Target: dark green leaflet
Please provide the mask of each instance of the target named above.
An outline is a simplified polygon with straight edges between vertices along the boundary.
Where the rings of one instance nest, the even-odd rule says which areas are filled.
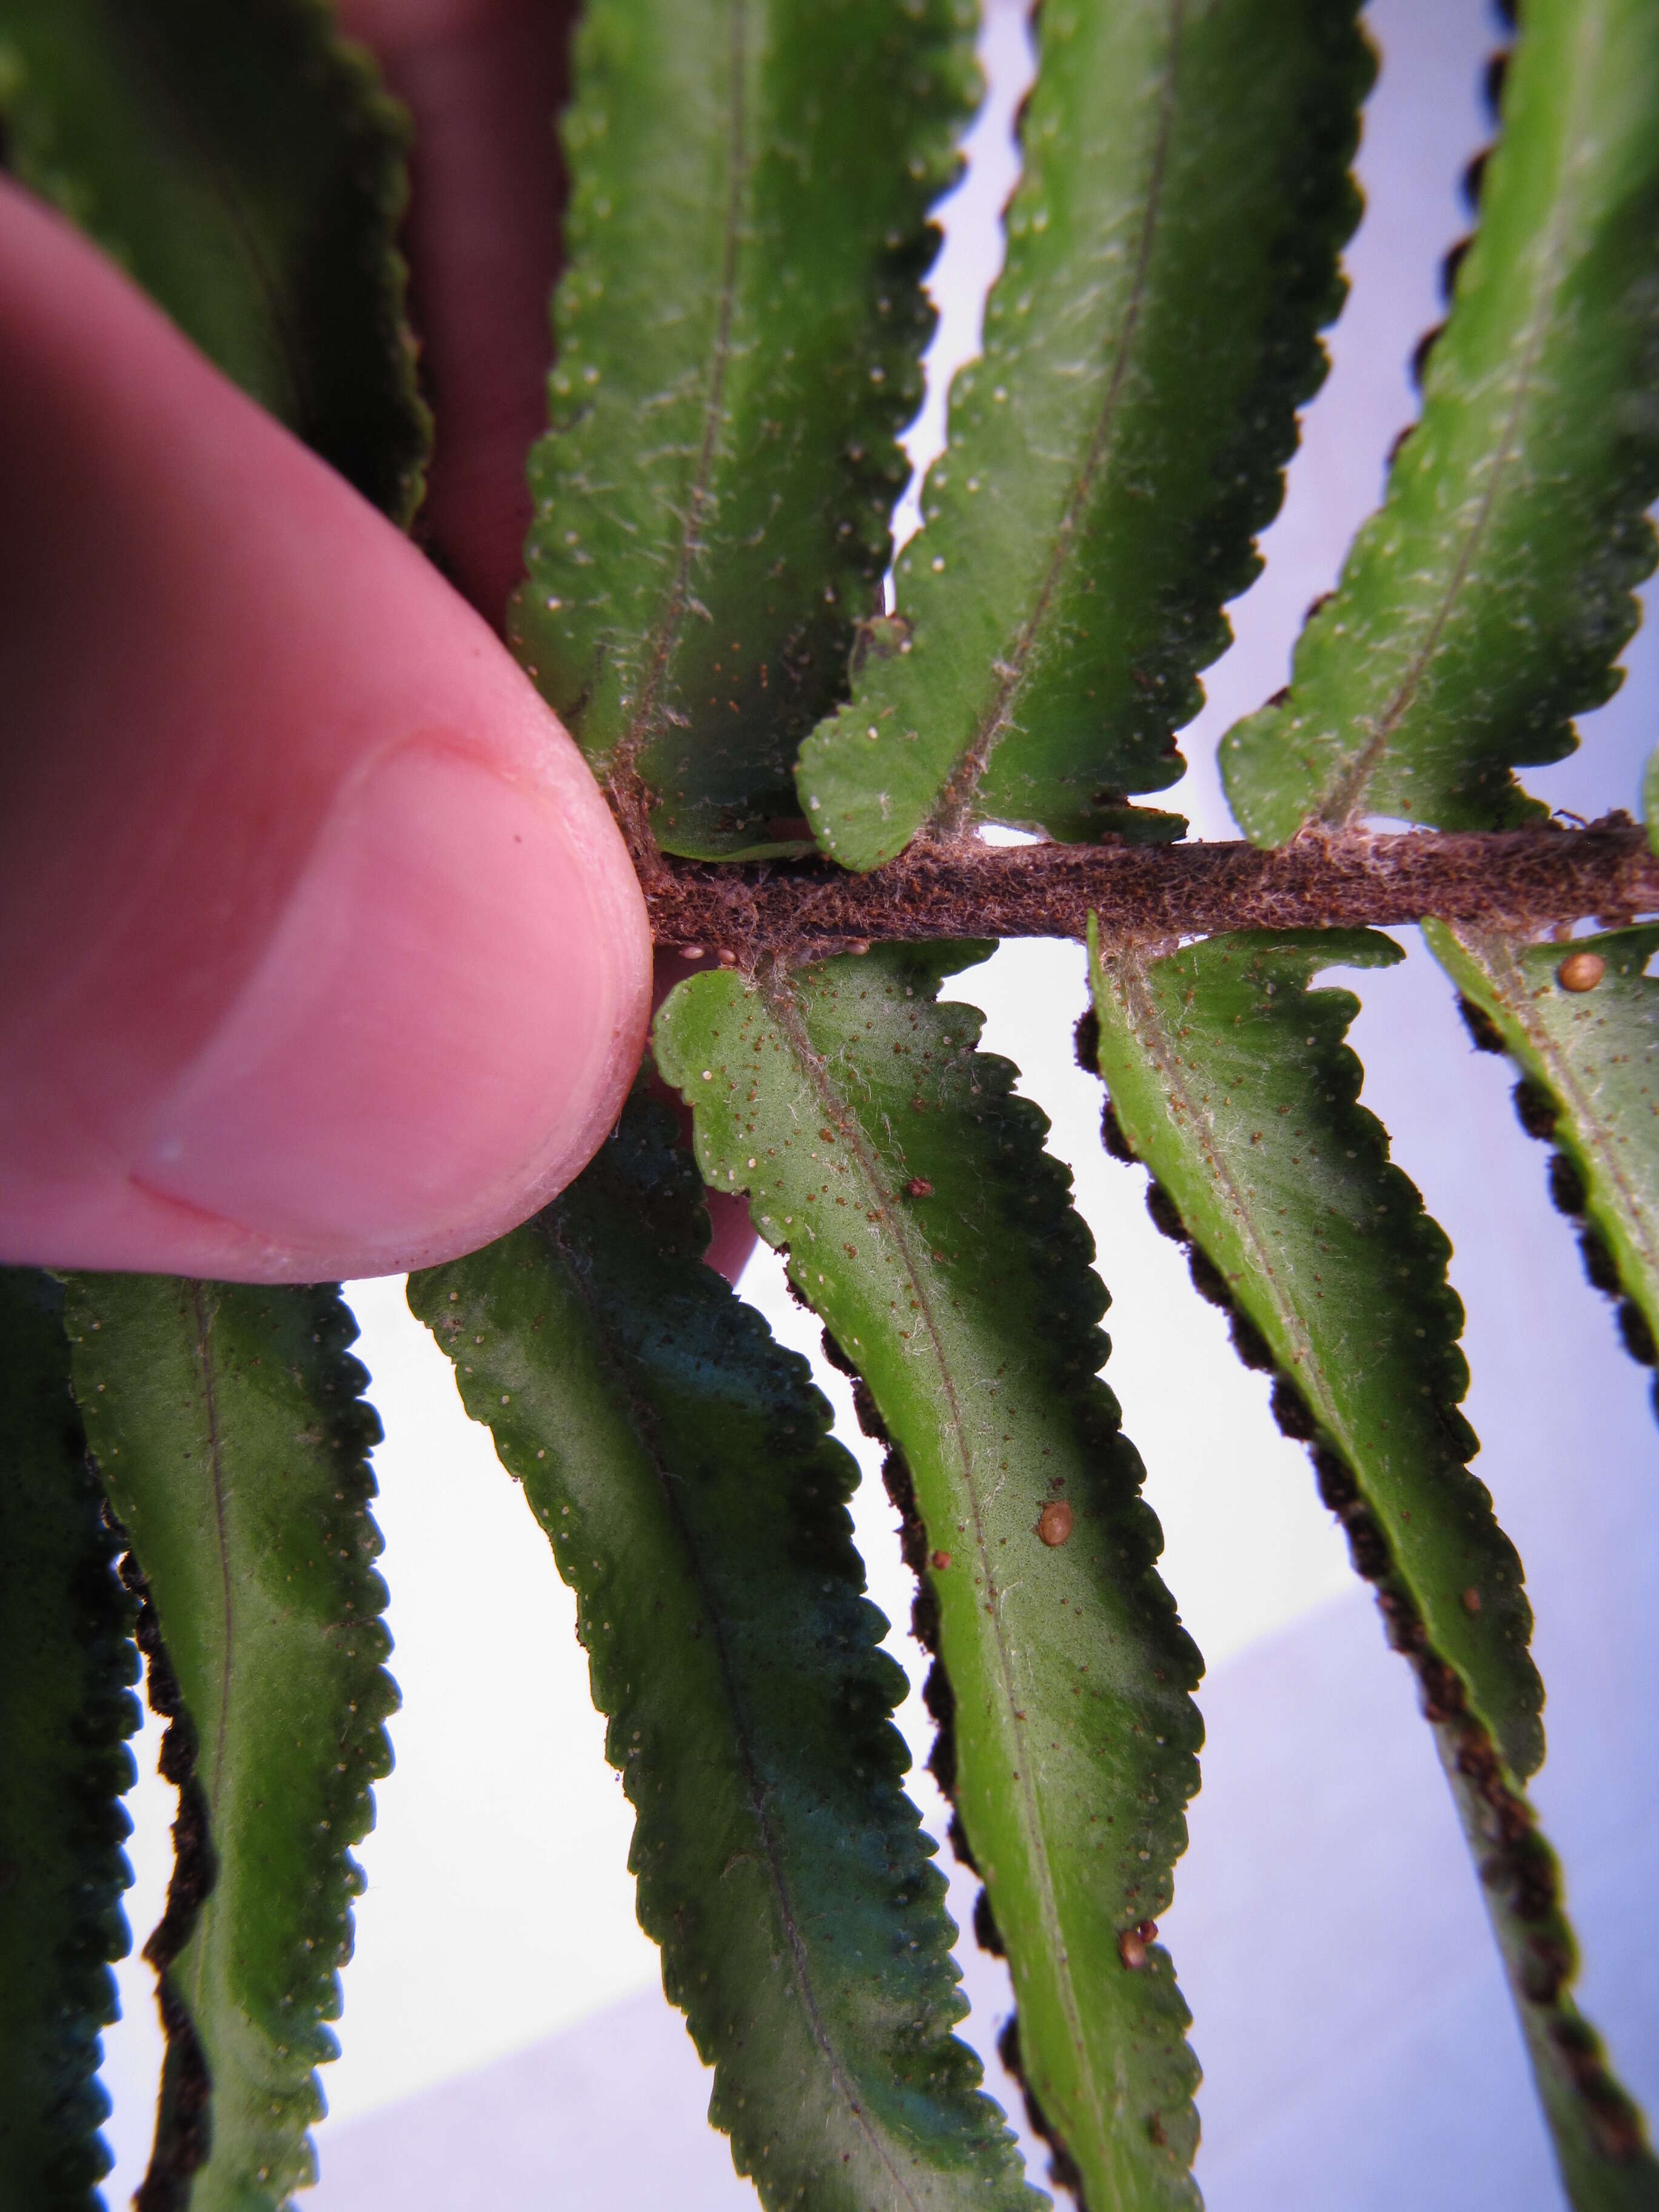
[[[349,1954],[349,1898],[359,1879],[345,1850],[371,1823],[368,1780],[390,1765],[381,1721],[396,1696],[376,1662],[386,1650],[364,1452],[379,1430],[356,1398],[362,1370],[342,1355],[356,1330],[331,1293],[190,1285],[157,1278],[91,1279],[70,1289],[77,1312],[109,1316],[78,1355],[105,1472],[149,1577],[143,1615],[153,1704],[175,1716],[164,1758],[185,1804],[169,1912],[153,1940],[169,2039],[155,2157],[143,2194],[145,2208],[276,2205],[314,2172],[306,2125],[322,2108],[311,2068],[337,2048],[323,2021],[339,2010],[335,1966]],[[319,0],[258,0],[228,9],[205,0],[0,0],[0,137],[7,165],[95,236],[221,368],[400,524],[419,504],[429,430],[403,314],[404,272],[393,243],[404,204],[405,122],[362,51],[342,43]],[[248,1486],[223,1534],[227,1579],[211,1571],[220,1548],[199,1492],[173,1494],[168,1468],[187,1451],[206,1477],[214,1453]],[[333,1528],[346,1540],[337,1561],[301,1560],[293,1547]],[[301,1571],[308,1608],[286,1618],[288,1592],[260,1583],[278,1570]],[[259,1655],[232,1680],[222,1664],[233,1594],[239,1648]],[[267,1523],[300,1500],[286,1550]]]
[[[1024,124],[1024,174],[1009,210],[1007,264],[988,303],[985,356],[956,380],[948,453],[929,475],[923,501],[927,526],[897,562],[903,651],[867,662],[852,701],[804,749],[799,780],[823,849],[864,869],[896,854],[925,823],[949,829],[975,818],[1023,823],[1064,839],[1176,835],[1179,817],[1127,808],[1126,793],[1161,790],[1182,773],[1171,734],[1200,704],[1196,672],[1222,652],[1231,634],[1220,607],[1258,572],[1251,540],[1277,510],[1298,404],[1315,391],[1326,365],[1316,333],[1343,297],[1335,258],[1359,208],[1346,174],[1372,64],[1346,0],[1047,0],[1039,17],[1042,69]]]
[[[393,244],[405,197],[404,114],[382,90],[368,55],[340,40],[320,0],[0,0],[0,137],[7,166],[92,234],[222,369],[400,524],[407,524],[419,502],[430,426],[416,391],[413,349],[403,320],[404,271]]]
[[[607,1750],[638,1813],[632,1854],[641,1923],[663,1948],[665,1984],[716,2075],[710,2112],[769,2208],[1036,2208],[999,2110],[978,2093],[979,2062],[949,2031],[963,2012],[941,1880],[901,1780],[907,1753],[889,1717],[903,1679],[877,1644],[886,1624],[866,1600],[845,1504],[858,1477],[800,1359],[774,1344],[762,1322],[700,1259],[709,1233],[699,1183],[665,1109],[636,1092],[616,1133],[580,1179],[533,1222],[482,1253],[410,1279],[410,1303],[454,1360],[467,1409],[491,1428],[503,1463],[522,1484],[577,1599],[596,1704],[609,1717]]]
[[[1457,1407],[1467,1389],[1460,1304],[1444,1279],[1450,1248],[1405,1175],[1389,1164],[1386,1132],[1357,1102],[1362,1070],[1341,1040],[1358,1006],[1350,993],[1307,988],[1320,966],[1389,966],[1401,957],[1389,939],[1364,931],[1223,936],[1155,961],[1128,946],[1097,951],[1095,1001],[1101,1026],[1100,1063],[1119,1122],[1305,1402],[1321,1434],[1360,1482],[1438,1650],[1459,1672],[1513,1774],[1529,1775],[1542,1758],[1541,1687],[1526,1650],[1532,1625],[1518,1559],[1495,1522],[1486,1488],[1465,1468],[1478,1443]]]
[[[31,1269],[0,1269],[0,2201],[21,2212],[93,2212],[111,2156],[98,2130],[110,2107],[94,2078],[100,2061],[99,2030],[118,2016],[110,1961],[125,1954],[130,1939],[119,1899],[131,1876],[120,1846],[131,1826],[118,1801],[135,1774],[125,1740],[138,1723],[131,1602],[114,1576],[117,1542],[102,1519],[102,1500],[73,1401],[59,1286]]]
[[[664,1073],[692,1103],[699,1162],[714,1188],[746,1190],[760,1234],[789,1254],[790,1272],[862,1376],[908,1465],[931,1552],[920,1601],[949,1680],[957,1808],[1011,1960],[1025,2081],[1045,2121],[1077,2166],[1091,2207],[1190,2207],[1197,2067],[1183,2038],[1189,2020],[1167,1954],[1132,1933],[1168,1905],[1202,1731],[1190,1697],[1201,1662],[1153,1568],[1162,1534],[1139,1493],[1142,1470],[1097,1371],[1109,1347],[1095,1324],[1106,1303],[1062,1166],[1042,1152],[1043,1116],[1012,1094],[1012,1066],[974,1050],[982,1019],[972,1008],[934,1003],[942,976],[981,954],[962,947],[893,948],[750,981],[727,970],[682,983],[658,1017],[656,1046]],[[1067,1540],[1051,1548],[1036,1533],[1044,1506],[1064,1500],[1073,1518]]]
[[[1584,1215],[1612,1261],[1618,1285],[1638,1310],[1638,1319],[1625,1316],[1626,1335],[1636,1354],[1651,1365],[1659,1323],[1659,987],[1644,973],[1659,943],[1659,926],[1622,930],[1560,945],[1536,944],[1468,927],[1429,922],[1425,939],[1466,999],[1486,1016],[1530,1086],[1517,1097],[1529,1128],[1558,1146],[1577,1173],[1570,1211]],[[1569,955],[1592,956],[1606,963],[1602,978],[1588,992],[1570,992],[1559,981],[1562,963]],[[1592,1253],[1597,1279],[1604,1272]]]
[[[1459,830],[1509,827],[1546,811],[1515,783],[1513,768],[1558,760],[1574,747],[1571,717],[1607,698],[1620,681],[1613,664],[1638,621],[1631,588],[1654,566],[1656,538],[1642,511],[1659,493],[1659,14],[1648,0],[1529,0],[1504,91],[1504,135],[1484,173],[1480,231],[1458,273],[1455,308],[1429,359],[1423,417],[1395,459],[1384,505],[1358,534],[1338,588],[1303,632],[1288,696],[1237,726],[1222,744],[1223,773],[1236,816],[1258,844],[1280,843],[1307,822],[1339,825],[1376,815]]]
[[[1468,1381],[1457,1341],[1462,1311],[1444,1279],[1449,1248],[1403,1173],[1389,1164],[1386,1132],[1357,1102],[1362,1069],[1342,1040],[1357,1007],[1350,993],[1308,988],[1321,966],[1391,964],[1399,948],[1370,932],[1227,935],[1155,960],[1131,947],[1091,947],[1100,1060],[1118,1131],[1148,1167],[1203,1255],[1194,1266],[1201,1289],[1233,1306],[1241,1351],[1281,1376],[1274,1402],[1286,1427],[1311,1442],[1322,1496],[1345,1523],[1357,1570],[1376,1585],[1391,1641],[1412,1660],[1470,1844],[1564,2172],[1578,2207],[1650,2206],[1659,2172],[1645,2153],[1640,2117],[1602,2063],[1599,2045],[1568,1995],[1577,1955],[1561,1905],[1559,1869],[1521,1790],[1542,1756],[1541,1687],[1527,1649],[1532,1623],[1517,1558],[1493,1518],[1488,1493],[1465,1466],[1477,1443],[1456,1408]]]
[[[936,237],[925,212],[955,173],[951,139],[975,87],[969,0],[594,0],[579,38],[576,102],[564,125],[574,184],[567,233],[572,258],[555,304],[560,349],[550,392],[552,431],[532,459],[537,515],[510,629],[517,652],[626,807],[650,805],[652,832],[667,851],[704,856],[754,854],[802,836],[790,774],[800,738],[845,692],[848,654],[879,602],[893,502],[908,471],[895,440],[922,396],[919,356],[933,319],[919,287]]]
[[[151,1680],[183,1698],[169,1771],[182,1783],[179,1856],[167,1917],[156,1936],[169,2045],[146,2208],[188,2203],[191,2212],[273,2210],[315,2173],[307,2127],[323,2108],[313,2069],[338,2050],[326,2022],[340,2011],[337,1971],[351,1951],[350,1899],[362,1882],[348,1850],[372,1825],[371,1783],[391,1768],[384,1723],[397,1693],[380,1663],[388,1650],[367,1454],[380,1426],[360,1395],[365,1373],[346,1351],[356,1328],[331,1285],[275,1289],[128,1276],[73,1277],[66,1304],[76,1388],[95,1460],[142,1571],[165,1650]]]

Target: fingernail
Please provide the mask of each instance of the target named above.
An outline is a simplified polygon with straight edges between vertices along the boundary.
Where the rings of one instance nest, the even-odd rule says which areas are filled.
[[[319,1274],[385,1272],[465,1250],[510,1224],[578,1171],[617,1112],[642,1043],[650,951],[642,906],[599,796],[575,763],[567,792],[511,778],[460,748],[422,738],[384,757],[340,799],[251,981],[154,1123],[139,1174],[146,1186],[252,1231]]]

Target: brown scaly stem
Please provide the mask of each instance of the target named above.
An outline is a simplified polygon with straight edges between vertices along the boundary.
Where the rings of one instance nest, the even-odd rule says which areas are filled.
[[[974,838],[918,842],[885,866],[860,877],[817,860],[713,866],[636,854],[656,942],[665,947],[702,946],[749,966],[765,955],[811,959],[886,941],[1043,936],[1082,939],[1091,909],[1107,934],[1158,940],[1242,929],[1403,925],[1431,916],[1535,933],[1593,916],[1611,926],[1659,911],[1659,864],[1642,830],[1618,812],[1587,827],[1498,833],[1310,834],[1269,852],[1242,842],[990,847]]]

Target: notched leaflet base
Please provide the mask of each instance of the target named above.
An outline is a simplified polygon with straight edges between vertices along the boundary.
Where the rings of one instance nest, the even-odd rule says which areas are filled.
[[[1461,992],[1492,1027],[1483,1038],[1507,1051],[1522,1072],[1516,1100],[1524,1127],[1559,1148],[1551,1188],[1561,1209],[1582,1219],[1585,1269],[1595,1286],[1620,1299],[1620,1320],[1626,1346],[1641,1364],[1654,1366],[1659,1338],[1659,983],[1645,973],[1659,942],[1656,924],[1537,945],[1496,929],[1432,922],[1425,925],[1425,939]],[[1589,988],[1570,988],[1561,979],[1569,962],[1601,963],[1599,977]]]

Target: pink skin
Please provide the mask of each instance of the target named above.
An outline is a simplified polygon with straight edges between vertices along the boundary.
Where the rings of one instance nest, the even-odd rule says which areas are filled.
[[[457,586],[497,630],[522,568],[521,550],[532,514],[525,456],[546,422],[546,380],[553,353],[548,301],[561,264],[561,214],[566,187],[554,118],[567,95],[568,43],[575,0],[347,0],[338,11],[344,28],[374,50],[389,82],[415,118],[410,217],[404,242],[411,275],[411,309],[422,337],[422,373],[439,428],[418,533]]]
[[[558,0],[345,0],[344,27],[373,46],[417,124],[405,249],[438,439],[417,537],[477,613],[402,538],[214,373],[101,259],[22,195],[0,185],[0,404],[12,431],[0,495],[0,696],[7,700],[7,804],[0,827],[0,920],[11,955],[0,977],[0,1259],[280,1280],[390,1271],[465,1251],[525,1218],[580,1170],[611,1124],[637,1066],[649,1012],[650,947],[641,900],[609,815],[574,746],[496,642],[530,512],[523,458],[543,419],[563,180],[551,118],[562,96],[571,9]],[[715,1196],[710,1262],[734,1279],[754,1241],[743,1201]]]
[[[0,501],[0,697],[5,698],[5,805],[0,824],[0,1258],[281,1280],[392,1270],[462,1252],[520,1220],[578,1171],[613,1122],[643,1048],[651,982],[649,929],[624,848],[580,755],[483,623],[394,529],[216,374],[91,247],[20,191],[0,188],[0,417],[11,426]]]
[[[553,352],[547,304],[561,266],[560,213],[567,185],[552,118],[565,98],[575,0],[341,0],[343,27],[374,49],[389,82],[416,119],[407,245],[413,310],[422,333],[422,373],[434,405],[439,430],[419,531],[451,578],[498,630],[522,568],[521,550],[532,514],[524,456],[545,422],[545,385]],[[735,1283],[757,1240],[744,1199],[711,1192],[708,1263]],[[659,963],[655,1004],[689,967],[672,955]]]

